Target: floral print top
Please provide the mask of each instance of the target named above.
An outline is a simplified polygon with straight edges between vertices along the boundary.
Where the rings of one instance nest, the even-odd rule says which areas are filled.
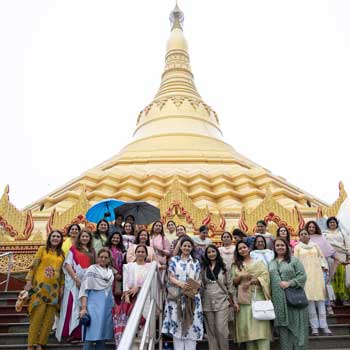
[[[178,316],[178,308],[179,304],[168,295],[165,307],[165,313],[162,330],[162,333],[167,334],[182,340],[201,340],[203,337],[203,315],[200,294],[197,293],[194,300],[195,307],[193,321],[187,332],[183,333],[181,329],[181,323]],[[171,258],[169,263],[168,272],[176,278],[176,279],[184,282],[191,278],[198,281],[200,277],[201,270],[199,260],[189,257],[187,261],[182,260],[180,256],[176,256]],[[185,308],[185,298],[181,297],[181,292],[180,288],[176,287],[169,282],[167,287],[169,291],[172,290],[172,294],[180,295],[181,301],[181,307]]]
[[[44,303],[47,304],[56,305],[59,309],[59,293],[60,287],[64,285],[64,277],[62,267],[64,260],[64,256],[58,256],[55,251],[50,250],[47,252],[45,247],[40,247],[34,258],[32,266],[26,277],[26,281],[31,281],[33,286],[30,292],[31,296],[28,309],[29,315],[36,306]]]

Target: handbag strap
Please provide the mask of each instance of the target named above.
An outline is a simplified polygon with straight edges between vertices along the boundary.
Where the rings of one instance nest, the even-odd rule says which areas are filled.
[[[221,282],[217,279],[215,275],[211,269],[209,265],[208,267],[210,272],[216,282],[223,291],[224,293],[228,295],[229,293],[227,286],[226,285],[226,290],[224,287]],[[227,285],[227,272],[223,273],[225,274],[226,283]]]

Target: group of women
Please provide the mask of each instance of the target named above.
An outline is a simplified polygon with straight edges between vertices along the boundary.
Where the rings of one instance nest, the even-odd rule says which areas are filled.
[[[229,350],[230,321],[235,320],[230,329],[237,343],[246,343],[246,349],[269,350],[272,337],[271,321],[254,319],[252,309],[252,301],[272,300],[276,317],[273,322],[274,332],[279,334],[281,350],[306,349],[310,323],[312,335],[320,334],[331,335],[326,318],[326,309],[331,314],[333,301],[344,302],[350,295],[348,270],[350,242],[347,236],[339,230],[337,218],[328,218],[326,232],[322,233],[316,222],[310,220],[299,234],[299,240],[291,240],[287,227],[278,227],[276,237],[266,232],[266,225],[264,221],[257,222],[257,235],[248,237],[238,229],[222,233],[219,249],[208,237],[208,227],[202,226],[199,230],[200,234],[194,240],[186,234],[186,228],[171,221],[167,223],[166,234],[162,222],[156,221],[149,232],[142,226],[135,229],[133,217],[118,219],[113,226],[104,220],[100,221],[94,234],[76,224],[68,228],[66,241],[60,231],[54,231],[49,234],[46,246],[39,249],[27,277],[26,289],[30,295],[29,307],[30,323],[28,338],[28,350],[44,349],[54,322],[57,340],[72,342],[84,341],[84,349],[104,350],[106,341],[114,338],[117,349],[138,294],[146,277],[150,261],[157,262],[166,297],[162,333],[173,338],[174,350],[196,349],[196,343],[207,334],[209,349]],[[285,290],[304,288],[308,301],[308,307],[298,308],[288,305]],[[138,335],[142,335],[145,318],[141,318]]]

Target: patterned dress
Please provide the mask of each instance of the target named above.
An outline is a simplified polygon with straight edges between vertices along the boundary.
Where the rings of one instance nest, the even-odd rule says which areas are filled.
[[[202,339],[204,330],[203,327],[203,314],[200,294],[197,293],[194,300],[194,312],[193,321],[189,328],[186,332],[182,332],[182,327],[178,315],[178,303],[174,300],[168,297],[166,301],[164,321],[163,322],[162,333],[169,335],[182,340],[190,340],[197,341]],[[185,282],[190,278],[199,281],[201,269],[199,261],[190,257],[189,257],[187,261],[182,260],[180,256],[176,256],[170,259],[168,271],[171,274],[178,280]],[[169,282],[168,283],[168,290],[171,290],[181,298],[181,308],[185,309],[185,298],[180,296],[181,292],[180,288],[176,287]]]
[[[64,261],[64,256],[57,256],[56,252],[50,250],[47,252],[45,247],[40,247],[34,258],[31,270],[27,273],[26,280],[31,280],[33,287],[31,291],[31,296],[28,309],[29,315],[35,307],[41,304],[45,304],[56,305],[57,312],[59,309],[59,290],[62,285],[64,285],[64,276],[62,270],[62,265]]]
[[[280,350],[302,350],[307,348],[308,342],[309,325],[308,324],[308,307],[302,309],[290,307],[287,304],[284,290],[279,285],[282,280],[290,282],[290,287],[304,287],[306,280],[306,273],[302,264],[296,257],[292,257],[290,263],[274,259],[269,265],[270,280],[272,293],[272,301],[274,305],[276,317],[274,321],[274,326],[280,337]]]

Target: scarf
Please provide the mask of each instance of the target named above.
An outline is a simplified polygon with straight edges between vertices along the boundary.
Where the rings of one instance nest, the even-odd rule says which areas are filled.
[[[189,297],[182,294],[177,300],[177,305],[178,319],[181,325],[181,331],[183,336],[185,335],[191,326],[193,322],[195,306],[195,299]]]
[[[333,248],[323,235],[313,234],[311,235],[310,236],[310,242],[316,243],[320,248],[325,258],[328,258],[332,256],[336,253],[335,249]]]
[[[104,268],[96,264],[94,264],[88,268],[84,276],[79,293],[79,299],[84,296],[87,297],[88,290],[106,290],[112,287],[114,278],[112,269],[110,267]]]

